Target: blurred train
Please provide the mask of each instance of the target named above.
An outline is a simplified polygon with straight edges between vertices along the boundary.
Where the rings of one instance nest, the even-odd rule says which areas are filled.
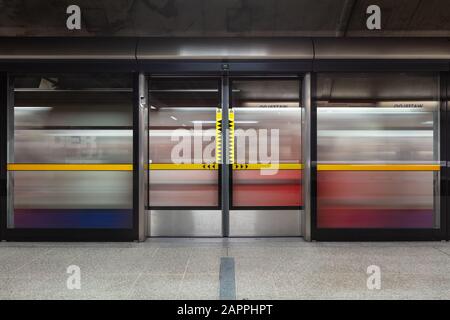
[[[55,61],[66,64],[66,49],[56,46],[51,38],[38,43],[56,48],[48,54],[26,49],[12,40],[9,55],[0,56],[0,64],[16,63],[8,72],[12,94],[7,111],[8,229],[136,228],[136,209],[145,211],[145,218],[139,217],[139,226],[146,224],[145,236],[310,236],[308,229],[388,229],[439,230],[443,229],[442,195],[446,172],[445,116],[447,74],[450,58],[450,45],[440,40],[405,40],[402,45],[393,40],[378,39],[374,45],[366,39],[241,39],[127,39],[120,45],[110,39],[103,39],[104,48],[89,40],[74,39],[79,44],[80,60],[87,59],[90,63],[79,70],[52,67],[50,72],[39,72]],[[86,67],[103,63],[108,66],[121,65],[115,72],[93,71]],[[21,60],[28,60],[42,63],[27,71]],[[278,166],[273,174],[268,174],[266,161],[274,161]],[[146,173],[137,175],[135,167],[142,162]],[[220,154],[228,156],[226,163],[221,163]],[[219,130],[234,128],[233,134]],[[143,117],[136,110],[145,110],[145,122]]]

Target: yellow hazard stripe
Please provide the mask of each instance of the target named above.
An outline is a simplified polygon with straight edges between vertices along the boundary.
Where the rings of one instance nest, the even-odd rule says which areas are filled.
[[[10,171],[133,171],[133,164],[29,164],[15,163],[13,164],[7,164],[7,170]]]
[[[221,164],[222,160],[222,112],[220,108],[217,108],[216,111],[216,162]]]
[[[234,150],[235,134],[235,114],[233,110],[231,108],[229,111],[229,125],[228,123],[229,131],[229,162],[232,164],[234,164],[235,160]]]
[[[233,169],[236,170],[299,170],[303,169],[303,165],[301,164],[294,163],[272,164],[268,163],[270,164],[233,164]]]
[[[440,165],[430,164],[373,164],[375,165],[367,164],[318,164],[317,169],[319,171],[440,171]]]
[[[157,163],[153,163],[148,166],[152,170],[216,170],[220,167],[216,163],[210,164],[172,164],[168,163],[164,164],[160,163],[156,164]]]

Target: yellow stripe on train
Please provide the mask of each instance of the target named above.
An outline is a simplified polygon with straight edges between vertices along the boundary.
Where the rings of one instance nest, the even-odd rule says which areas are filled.
[[[273,164],[269,163],[267,164],[233,164],[233,169],[236,170],[299,170],[303,169],[303,165],[302,164],[294,163],[289,163]]]
[[[157,163],[153,163],[148,166],[152,170],[218,170],[219,166],[217,163],[205,164],[171,164],[169,163],[165,164]]]
[[[317,171],[440,171],[440,165],[436,164],[317,164]]]
[[[133,164],[49,164],[37,164],[15,163],[13,164],[7,164],[7,170],[10,171],[133,171]]]

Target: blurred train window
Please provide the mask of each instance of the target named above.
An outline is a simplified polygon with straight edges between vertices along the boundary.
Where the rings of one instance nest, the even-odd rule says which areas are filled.
[[[78,74],[17,74],[14,78],[14,105],[10,107],[9,114],[10,118],[9,139],[12,143],[8,151],[8,185],[13,191],[9,200],[8,227],[13,228],[114,228],[127,229],[132,227],[132,156],[133,152],[132,109],[132,76],[120,74]]]
[[[149,78],[149,160],[151,164],[149,178],[149,208],[156,208],[219,208],[219,171],[217,166],[215,170],[191,165],[215,164],[215,133],[216,111],[220,104],[219,80],[206,78]],[[176,167],[181,164],[185,166]]]
[[[439,130],[440,120],[439,75],[434,73],[335,73],[318,75],[317,84],[317,177],[317,223],[319,228],[440,228],[439,216],[440,146]]]
[[[280,207],[302,207],[302,199],[301,184],[302,180],[301,129],[300,80],[296,78],[267,78],[237,78],[232,81],[232,106],[235,116],[234,168],[232,172],[232,208]],[[266,163],[271,163],[276,166],[265,167]]]

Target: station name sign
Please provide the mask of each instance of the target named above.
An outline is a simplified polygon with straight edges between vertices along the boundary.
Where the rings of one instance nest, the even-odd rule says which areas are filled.
[[[383,101],[378,103],[377,102],[377,107],[386,108],[412,109],[434,109],[438,107],[439,105],[439,101]]]
[[[409,103],[405,104],[394,104],[393,108],[423,108],[424,105],[421,103]]]

